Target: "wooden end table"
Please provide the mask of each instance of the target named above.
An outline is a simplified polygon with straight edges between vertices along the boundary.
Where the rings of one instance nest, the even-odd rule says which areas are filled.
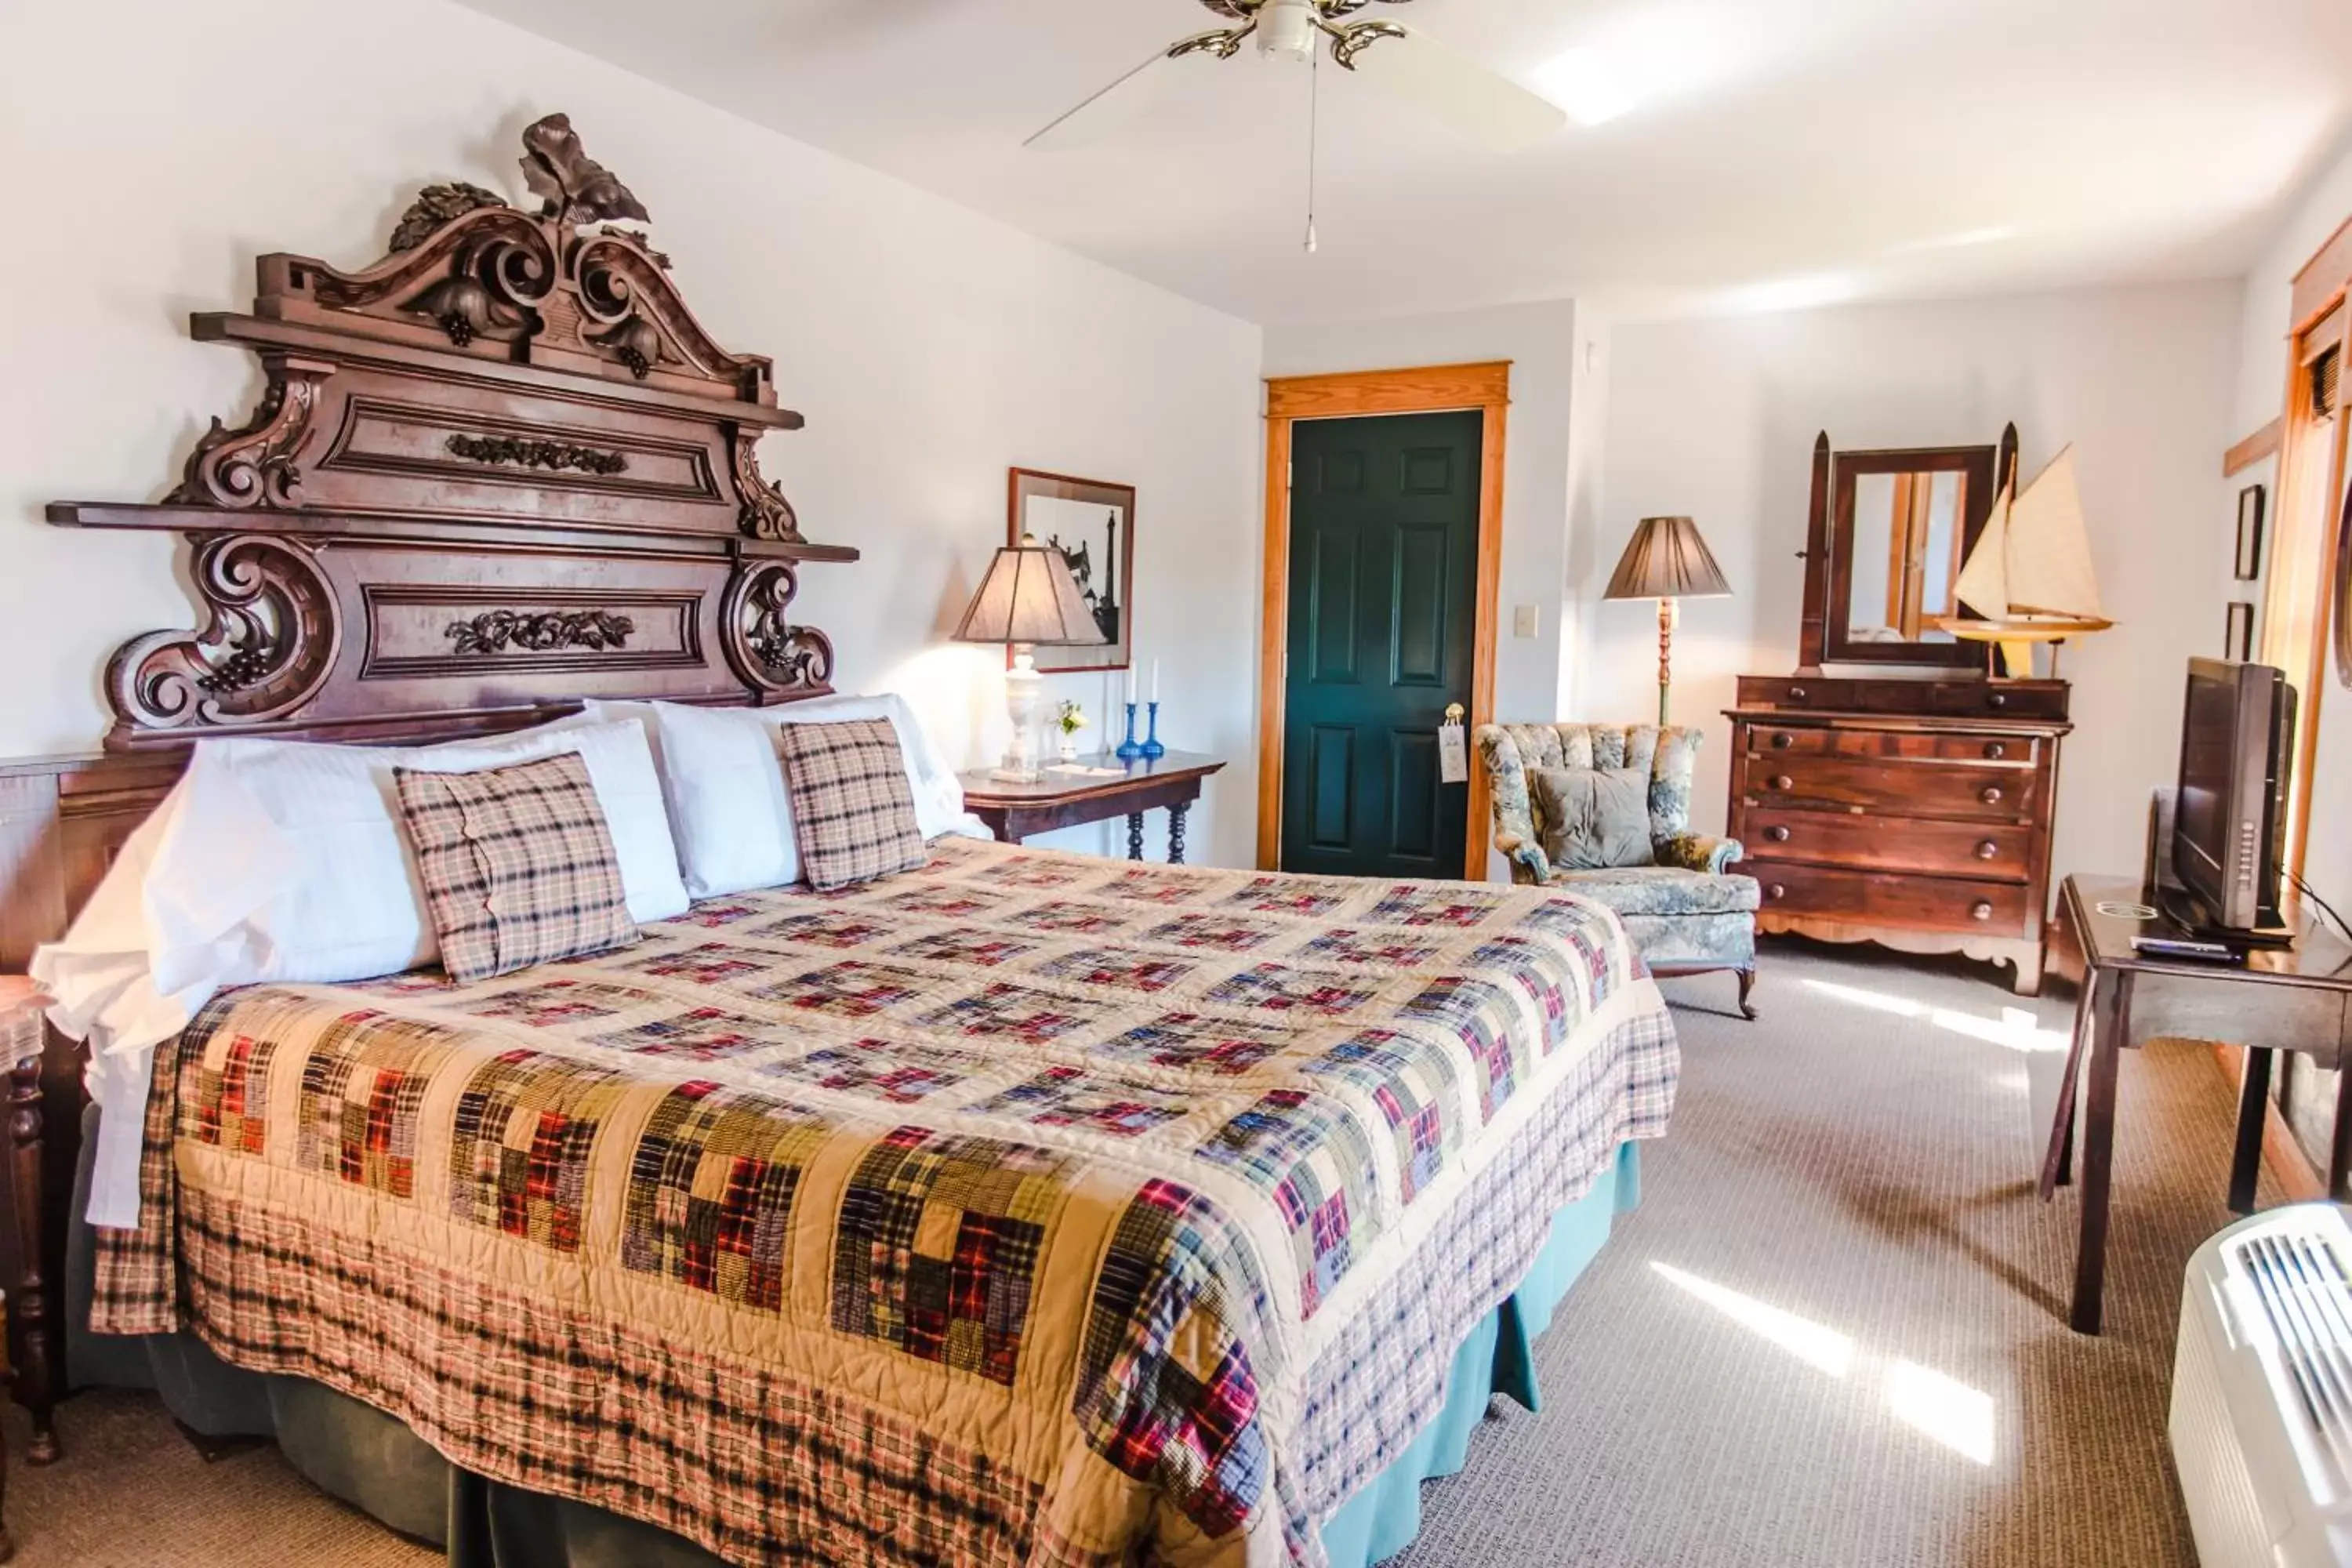
[[[2136,915],[2145,906],[2137,879],[2068,876],[2062,886],[2060,913],[2077,936],[2085,968],[2073,1037],[2038,1185],[2043,1202],[2072,1179],[2076,1137],[2077,1080],[2086,1059],[2088,1082],[2081,1129],[2080,1237],[2070,1321],[2079,1333],[2100,1332],[2120,1051],[2156,1037],[2213,1041],[2244,1047],[2247,1055],[2230,1181],[2229,1205],[2241,1214],[2252,1212],[2274,1051],[2296,1051],[2325,1068],[2352,1067],[2352,949],[2315,921],[2306,921],[2293,947],[2254,950],[2242,966],[2143,956],[2130,943],[2142,929],[2169,929]],[[2328,1176],[2329,1196],[2339,1203],[2352,1198],[2352,1071],[2341,1072]]]
[[[985,769],[960,774],[967,808],[1006,842],[1018,843],[1034,835],[1123,816],[1127,818],[1129,858],[1142,860],[1145,813],[1162,807],[1170,813],[1170,863],[1183,863],[1186,815],[1202,792],[1203,780],[1226,765],[1223,758],[1171,751],[1159,758],[1123,763],[1114,756],[1084,757],[1076,766],[1120,770],[1116,773],[1057,773],[1049,768],[1037,783],[1016,783],[995,778]]]

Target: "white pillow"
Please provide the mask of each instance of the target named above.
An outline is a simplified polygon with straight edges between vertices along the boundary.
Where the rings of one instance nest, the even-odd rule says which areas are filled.
[[[542,728],[478,742],[419,748],[383,749],[251,740],[205,742],[197,758],[240,792],[269,821],[291,853],[292,875],[246,919],[256,973],[231,980],[329,982],[366,978],[428,963],[438,948],[414,856],[400,817],[392,771],[473,772],[578,751],[588,768],[613,839],[631,915],[641,922],[673,918],[688,908],[660,789],[642,726],[618,722],[568,729]]]
[[[599,719],[632,716],[642,708],[651,710],[659,731],[659,752],[687,892],[695,900],[799,881],[803,871],[780,760],[779,731],[785,725],[879,718],[890,720],[898,737],[920,831],[927,839],[948,832],[986,836],[986,829],[963,810],[961,790],[953,770],[898,694],[833,697],[762,709],[711,708],[678,704],[591,703],[589,711]]]

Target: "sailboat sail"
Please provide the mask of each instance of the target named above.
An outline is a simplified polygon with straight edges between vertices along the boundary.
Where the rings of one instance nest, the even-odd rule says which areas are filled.
[[[2005,489],[1996,499],[1991,512],[1954,586],[1957,596],[1977,614],[1992,622],[2035,615],[2094,620],[2105,619],[2091,559],[2074,474],[2073,449],[2070,445],[2013,500]]]
[[[2071,445],[2062,451],[2015,501],[2007,522],[2006,582],[2011,608],[2027,613],[2104,619],[2083,518]]]
[[[2001,619],[2011,613],[2006,583],[2007,526],[2011,507],[2007,487],[1996,495],[1990,515],[1953,587],[1958,600],[1987,619]]]

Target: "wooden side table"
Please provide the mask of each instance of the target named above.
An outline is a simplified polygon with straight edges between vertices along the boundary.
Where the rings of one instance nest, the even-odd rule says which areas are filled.
[[[2078,1135],[2082,1167],[2078,1252],[2070,1321],[2078,1333],[2100,1332],[2120,1052],[2153,1038],[2207,1040],[2244,1047],[2248,1055],[2229,1184],[2231,1207],[2248,1214],[2253,1205],[2273,1052],[2305,1054],[2318,1068],[2352,1068],[2352,948],[2315,921],[2305,921],[2293,947],[2253,951],[2242,966],[2143,956],[2130,943],[2142,929],[2170,929],[2137,913],[2144,906],[2138,879],[2072,875],[2062,885],[2060,913],[2078,940],[2085,968],[2072,1041],[2038,1185],[2043,1202],[2072,1182]],[[2331,1199],[2352,1200],[2352,1069],[2340,1078],[2328,1180]],[[2078,1079],[2084,1079],[2080,1124],[2077,1131]]]
[[[986,769],[960,774],[967,807],[1003,839],[1015,844],[1033,835],[1124,816],[1127,819],[1129,858],[1142,859],[1144,814],[1161,807],[1170,813],[1170,863],[1183,862],[1185,817],[1207,777],[1226,765],[1221,757],[1170,751],[1159,758],[1123,763],[1115,757],[1083,758],[1082,766],[1121,769],[1115,774],[1046,772],[1040,781],[1024,784],[995,779]]]

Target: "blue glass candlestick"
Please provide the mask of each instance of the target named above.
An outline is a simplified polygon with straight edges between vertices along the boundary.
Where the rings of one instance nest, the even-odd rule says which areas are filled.
[[[1148,736],[1140,749],[1140,753],[1144,758],[1155,760],[1164,755],[1167,749],[1159,740],[1157,734],[1157,721],[1160,704],[1156,699],[1148,703]]]
[[[1135,735],[1137,704],[1130,701],[1125,703],[1125,738],[1114,753],[1121,760],[1130,762],[1144,756],[1144,748],[1138,743]]]

